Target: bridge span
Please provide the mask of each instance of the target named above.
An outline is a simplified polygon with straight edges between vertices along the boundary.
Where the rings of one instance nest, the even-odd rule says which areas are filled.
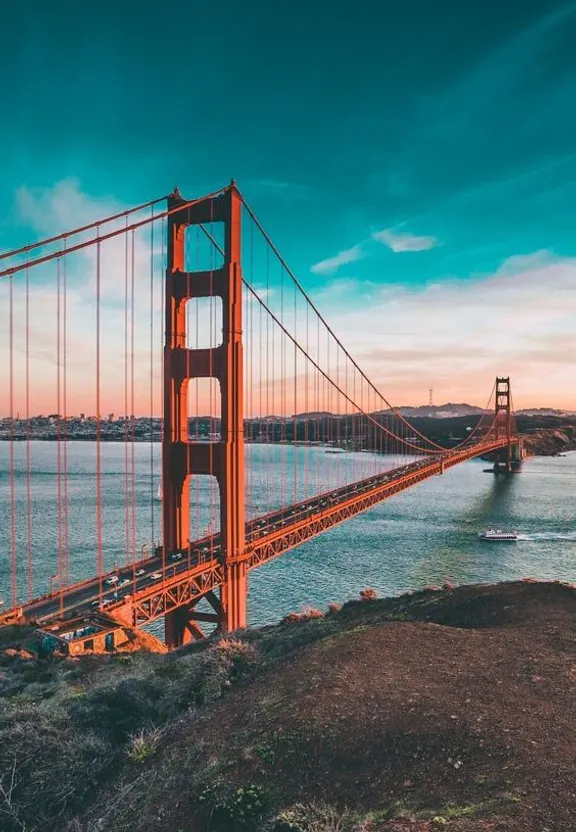
[[[140,636],[143,625],[164,618],[166,643],[170,648],[203,635],[207,625],[230,632],[247,625],[247,582],[250,571],[390,497],[471,458],[494,453],[498,470],[512,471],[521,457],[521,441],[517,435],[509,378],[498,376],[487,404],[466,437],[448,449],[426,436],[383,396],[328,324],[234,184],[199,199],[185,200],[179,192],[0,256],[9,265],[0,271],[0,289],[6,289],[9,384],[9,505],[7,509],[11,602],[0,616],[0,626],[26,622],[40,627],[47,644],[74,653],[116,649]],[[55,367],[54,390],[57,413],[42,418],[56,443],[54,559],[58,589],[38,597],[35,580],[35,532],[30,409],[35,377],[44,397],[50,379],[44,364],[35,376],[30,367],[37,357]],[[93,535],[94,576],[78,583],[70,582],[70,512],[72,503],[68,451],[72,434],[69,393],[75,365],[79,389],[93,370],[94,397],[79,420],[93,426],[94,452],[94,516],[78,518]],[[101,444],[105,438],[124,442],[124,495],[125,564],[113,572],[104,567],[107,539],[105,476]],[[149,442],[149,541],[156,541],[154,443],[162,433],[162,542],[148,559],[137,560],[142,534],[137,519],[136,439]],[[346,471],[345,483],[325,483],[307,457],[309,450],[317,443],[363,451],[361,464]],[[91,298],[76,327],[84,336],[70,344],[71,316],[80,303],[67,300],[76,255],[92,253]],[[271,464],[266,455],[255,473],[245,471],[244,446],[247,431],[251,440],[269,445],[295,443],[293,471]],[[41,274],[40,287],[48,282],[49,269],[53,269],[57,337],[51,355],[43,330],[36,347],[31,322],[45,317],[45,294],[34,294],[34,275]],[[204,478],[216,484],[209,535],[191,509],[198,497],[191,484]],[[246,495],[257,476],[265,499],[256,518],[246,521]],[[106,279],[123,265],[123,301]],[[101,415],[106,403],[114,401],[124,410],[120,421]],[[274,477],[280,478],[281,508],[268,502]],[[404,455],[403,465],[381,471],[386,454]],[[137,436],[137,409],[147,414],[144,436]],[[146,340],[138,339],[137,314],[143,313]],[[17,470],[17,443],[23,439],[22,468]],[[141,282],[136,274],[146,254]],[[138,374],[138,355],[145,368]],[[203,598],[209,608],[197,608]]]

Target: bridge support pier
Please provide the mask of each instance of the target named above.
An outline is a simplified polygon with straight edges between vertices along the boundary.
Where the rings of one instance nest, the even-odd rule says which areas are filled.
[[[221,629],[225,632],[230,632],[247,627],[247,568],[245,563],[234,563],[227,566],[226,582],[221,589]]]
[[[165,619],[165,641],[167,645],[174,648],[204,638],[205,634],[199,623],[209,623],[214,624],[217,630],[221,630],[221,605],[219,600],[213,592],[209,592],[205,597],[214,612],[199,612],[196,608],[198,601],[178,608],[166,614]]]
[[[191,616],[188,607],[180,607],[168,613],[165,617],[165,642],[168,646],[173,648],[178,647],[204,637],[204,633],[196,622]]]

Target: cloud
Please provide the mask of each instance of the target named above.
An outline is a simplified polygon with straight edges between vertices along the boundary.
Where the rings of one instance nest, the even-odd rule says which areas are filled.
[[[333,257],[321,261],[311,266],[311,271],[316,274],[331,274],[338,270],[343,265],[349,264],[357,261],[363,257],[363,247],[359,244],[347,249],[343,250]]]
[[[426,251],[442,244],[434,236],[419,236],[406,232],[398,232],[391,229],[385,229],[372,234],[372,239],[382,243],[389,247],[394,253]]]
[[[466,400],[483,406],[497,374],[512,376],[515,406],[548,405],[576,409],[576,372],[572,358],[576,351],[573,304],[576,289],[576,258],[561,258],[545,250],[507,258],[493,274],[455,277],[418,287],[372,279],[331,278],[313,296],[332,327],[384,395],[395,404],[416,404],[424,402],[432,385],[437,400]],[[95,369],[94,257],[81,252],[67,257],[67,351],[69,412],[94,411]],[[124,412],[125,336],[124,298],[125,254],[123,241],[102,243],[102,318],[101,322],[102,412]],[[30,338],[32,411],[54,412],[57,407],[57,267],[54,261],[30,270]],[[136,413],[149,412],[150,270],[154,264],[153,326],[156,412],[160,412],[163,271],[160,257],[152,258],[149,232],[134,237]],[[123,208],[113,203],[92,199],[74,182],[41,192],[21,191],[20,218],[39,235],[51,234]],[[24,409],[25,349],[25,272],[14,278],[14,356],[16,409]],[[251,355],[251,345],[268,336],[269,320],[246,295],[246,355]],[[264,364],[247,360],[251,388],[257,389],[261,374],[280,378],[282,363],[278,337],[271,340],[271,354]],[[211,314],[194,315],[195,306],[191,302],[190,346],[208,346],[219,330]],[[297,337],[334,370],[338,355],[327,356],[324,341],[318,346],[310,335],[309,319],[298,306]],[[368,252],[366,241],[314,266],[316,273],[330,274]],[[282,293],[265,283],[262,275],[255,282],[256,290],[292,331],[292,307],[282,315]],[[9,282],[0,282],[0,343],[9,344]],[[0,365],[0,388],[8,389],[8,361]],[[305,361],[298,355],[298,373],[302,373]],[[261,400],[252,392],[246,401]],[[5,413],[7,397],[0,404]],[[158,232],[153,247],[160,245]]]
[[[111,199],[95,198],[83,192],[77,179],[71,178],[56,183],[53,187],[44,189],[19,188],[16,193],[16,214],[18,221],[32,229],[36,237],[55,236],[68,230],[90,224],[101,218],[121,213],[129,207]],[[133,268],[135,274],[136,304],[143,305],[149,301],[138,282],[145,283],[149,274],[152,249],[150,226],[145,226],[126,236],[122,234],[102,243],[100,247],[100,288],[102,300],[121,303],[124,299],[126,270],[130,279]],[[97,253],[94,245],[67,256],[66,262],[69,266],[69,281],[86,300],[93,300],[96,286],[96,265]],[[68,239],[65,245],[58,243],[40,249],[33,253],[33,257],[41,256],[75,244],[93,239],[96,235],[96,228]],[[142,212],[131,214],[128,220],[123,216],[99,228],[102,234],[123,229],[126,224],[138,221],[150,216],[150,208]],[[161,246],[160,227],[156,224],[153,256],[159,259]],[[43,270],[44,274],[54,271],[49,267]]]
[[[355,285],[347,293],[338,287],[349,282],[336,280],[322,290],[320,307],[343,342],[385,396],[395,404],[419,404],[426,400],[428,387],[434,386],[437,400],[465,400],[484,406],[496,374],[511,375],[516,407],[540,404],[576,409],[576,371],[573,360],[576,349],[573,302],[576,291],[576,258],[560,258],[545,250],[506,259],[493,274],[473,275],[464,279],[453,278],[416,288],[399,283],[382,286],[366,283],[361,298]],[[329,308],[331,297],[337,301]]]
[[[152,239],[149,225],[128,234],[128,246],[124,234],[100,244],[100,339],[102,398],[102,412],[124,412],[124,378],[126,367],[126,330],[128,334],[128,350],[135,353],[136,412],[149,412],[150,341],[153,337],[155,406],[159,410],[161,340],[163,336],[162,303],[164,280],[160,221]],[[31,408],[34,413],[58,410],[57,395],[58,340],[60,344],[61,375],[64,361],[64,280],[66,284],[66,350],[68,412],[94,411],[96,328],[96,249],[92,246],[29,269],[29,340]],[[67,179],[45,189],[19,188],[16,194],[15,221],[32,231],[32,239],[52,236],[125,210],[126,206],[109,199],[96,199],[83,192],[77,180]],[[24,411],[26,336],[25,325],[26,271],[15,274],[13,283],[15,408]],[[0,342],[8,344],[8,325],[10,314],[9,281],[0,281]],[[127,320],[125,314],[126,277],[130,297],[134,275],[134,325],[132,338],[132,316],[130,299]],[[38,257],[63,249],[60,243],[36,249],[30,257]],[[67,246],[94,238],[95,231],[90,231],[68,239]],[[8,382],[8,360],[0,364],[0,385],[5,389]],[[103,232],[124,228],[126,219],[122,218],[102,227]],[[151,216],[148,210],[130,217],[136,220]],[[200,336],[210,327],[209,321],[202,321]],[[6,411],[7,398],[0,401],[0,411]]]
[[[251,187],[259,191],[268,192],[276,196],[280,195],[288,198],[303,199],[309,195],[309,189],[304,185],[287,181],[267,178],[252,181],[247,183],[247,188]]]

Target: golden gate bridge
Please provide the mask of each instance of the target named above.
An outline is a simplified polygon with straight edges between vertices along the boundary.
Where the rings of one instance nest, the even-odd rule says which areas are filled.
[[[233,181],[227,188],[189,201],[178,192],[0,255],[0,308],[5,316],[8,353],[5,384],[9,394],[7,520],[10,601],[0,614],[0,625],[34,624],[51,644],[73,654],[116,649],[138,638],[143,626],[163,618],[166,644],[173,647],[203,636],[208,626],[230,632],[247,626],[248,572],[394,495],[473,457],[492,455],[496,467],[511,472],[523,454],[514,416],[509,377],[497,378],[485,410],[468,436],[447,448],[427,437],[383,396],[352,357],[287,264]],[[74,509],[70,409],[80,401],[94,408],[91,458],[92,505]],[[40,402],[54,409],[51,425],[56,470],[50,495],[52,523],[38,515],[31,412]],[[111,513],[106,450],[110,418],[102,415],[120,401],[124,411],[115,438],[124,445],[122,519]],[[145,483],[135,460],[142,440],[150,446]],[[39,570],[35,555],[38,535],[52,560]],[[161,480],[155,455],[157,415],[161,413]],[[329,466],[319,464],[319,447],[335,454]],[[135,412],[146,414],[144,436]]]

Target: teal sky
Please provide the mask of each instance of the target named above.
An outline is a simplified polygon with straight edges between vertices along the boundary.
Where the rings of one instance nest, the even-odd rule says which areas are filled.
[[[100,204],[135,204],[179,187],[186,197],[214,189],[234,177],[292,266],[354,342],[360,358],[375,362],[383,387],[392,384],[395,399],[406,400],[409,387],[386,370],[385,341],[375,345],[353,335],[362,329],[360,307],[344,320],[342,306],[349,286],[356,303],[382,304],[382,289],[426,302],[428,288],[440,285],[449,305],[464,282],[481,294],[483,281],[494,288],[511,273],[521,275],[510,290],[509,316],[525,301],[521,286],[540,284],[543,292],[561,292],[544,322],[517,327],[516,341],[501,345],[515,367],[529,348],[535,368],[525,374],[523,404],[547,403],[576,408],[569,366],[562,360],[576,316],[561,299],[574,303],[576,232],[576,3],[535,0],[464,2],[452,0],[329,2],[171,2],[32,0],[4,5],[0,14],[0,71],[3,76],[0,187],[0,248],[7,249],[43,231],[16,208],[16,192],[23,187],[36,194],[74,178],[80,191]],[[430,384],[446,391],[446,398],[466,395],[466,388],[448,389],[453,366],[438,370],[419,364],[420,401]],[[399,338],[410,331],[409,316],[389,341],[397,351],[418,350],[418,345]],[[449,347],[431,328],[429,346],[444,354]],[[494,339],[488,329],[478,337],[482,350]],[[495,366],[493,355],[479,369],[489,377]],[[462,305],[449,313],[461,319]]]

